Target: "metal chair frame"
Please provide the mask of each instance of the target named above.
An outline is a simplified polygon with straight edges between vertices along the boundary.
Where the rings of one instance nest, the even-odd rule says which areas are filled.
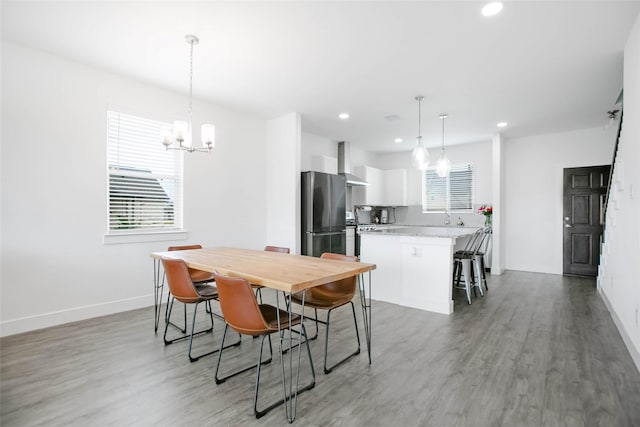
[[[481,247],[488,233],[488,227],[481,227],[476,230],[467,242],[464,249],[455,253],[454,258],[453,285],[455,289],[464,289],[466,293],[468,304],[471,304],[471,287],[473,287],[475,296],[477,296],[476,289],[477,287],[480,291],[481,296],[485,296],[481,284],[475,277],[473,273],[473,265],[480,271],[480,260],[477,254]],[[464,273],[465,283],[464,287],[460,286],[460,275]],[[483,278],[482,273],[478,270],[478,278]]]
[[[287,402],[297,395],[303,392],[314,388],[316,377],[305,327],[301,318],[300,324],[301,328],[300,332],[304,338],[311,370],[312,374],[312,381],[307,385],[298,389],[292,394],[285,395],[285,397],[272,403],[261,410],[258,409],[258,402],[260,379],[261,365],[272,362],[273,352],[271,338],[271,334],[278,332],[277,330],[267,331],[259,335],[261,339],[259,348],[258,361],[255,365],[240,369],[223,377],[219,377],[219,372],[223,350],[227,348],[224,345],[229,324],[225,323],[225,328],[220,346],[217,364],[214,377],[216,384],[220,384],[231,378],[253,369],[256,368],[256,381],[254,395],[254,414],[257,419],[261,418],[273,409]],[[284,335],[279,333],[280,346],[281,371],[283,386],[285,382],[285,372],[283,356],[284,354],[283,347]],[[269,343],[270,355],[268,360],[263,361],[262,357],[265,337],[268,337]]]

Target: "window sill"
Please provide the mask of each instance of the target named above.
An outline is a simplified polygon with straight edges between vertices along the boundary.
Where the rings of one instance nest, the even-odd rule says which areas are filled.
[[[103,244],[107,245],[114,244],[137,243],[156,242],[165,241],[186,240],[188,237],[188,231],[175,231],[168,231],[146,232],[114,234],[105,234],[103,237]]]

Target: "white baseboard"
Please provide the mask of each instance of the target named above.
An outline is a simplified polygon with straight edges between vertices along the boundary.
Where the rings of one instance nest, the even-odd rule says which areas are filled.
[[[636,348],[633,342],[629,336],[624,328],[622,323],[617,315],[613,309],[605,293],[598,287],[598,292],[605,304],[619,332],[622,337],[625,344],[639,372],[640,370],[640,349]]]
[[[0,336],[2,337],[21,333],[91,318],[122,312],[140,308],[147,307],[153,304],[153,294],[143,296],[74,308],[15,319],[0,322]]]

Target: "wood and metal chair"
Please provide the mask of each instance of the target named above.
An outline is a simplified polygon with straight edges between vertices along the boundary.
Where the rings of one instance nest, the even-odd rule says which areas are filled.
[[[189,274],[193,283],[196,287],[198,289],[215,281],[213,274],[209,272],[192,268],[188,268]],[[187,315],[186,304],[184,307],[184,328],[170,321],[169,312],[169,304],[171,296],[171,292],[168,292],[167,302],[165,310],[165,321],[185,334],[187,329]],[[168,251],[177,251],[198,249],[202,249],[202,246],[198,244],[193,245],[171,246],[168,247]],[[211,313],[211,308],[210,301],[207,301],[207,313]],[[209,291],[205,288],[200,289],[204,294]],[[160,300],[162,299],[162,291],[161,289]]]
[[[284,247],[274,246],[269,245],[265,246],[264,251],[281,253],[288,254],[290,253],[290,248]],[[251,287],[255,290],[256,296],[257,298],[258,296],[261,304],[262,302],[262,291],[263,286],[258,284],[253,284],[252,282]]]
[[[477,287],[480,291],[481,296],[484,296],[481,281],[485,274],[481,269],[482,262],[478,254],[488,233],[486,227],[481,227],[474,231],[467,242],[463,250],[456,251],[453,257],[454,261],[453,272],[453,286],[457,289],[465,289],[468,304],[471,304],[471,288],[473,287],[475,295]],[[461,275],[464,275],[464,286],[460,284]],[[474,275],[474,268],[476,272]]]
[[[271,361],[273,352],[270,335],[286,329],[289,325],[294,326],[300,325],[305,344],[313,378],[310,384],[296,390],[297,394],[313,388],[315,384],[315,372],[305,329],[301,316],[294,314],[289,316],[288,312],[268,304],[258,304],[256,297],[249,282],[245,279],[229,277],[215,274],[219,295],[219,301],[226,323],[216,367],[215,376],[216,384],[220,384],[232,377],[256,368],[256,379],[254,397],[254,413],[257,419],[264,416],[267,412],[289,400],[292,396],[287,396],[260,410],[258,408],[258,402],[261,366]],[[219,376],[221,362],[226,334],[229,327],[239,333],[256,337],[261,337],[257,363],[222,377]],[[265,337],[269,339],[270,358],[263,362],[262,357]],[[285,383],[285,372],[284,365],[282,365],[282,382]],[[282,335],[280,342],[281,364],[282,362]]]
[[[212,285],[196,287],[191,278],[188,268],[183,260],[162,258],[162,262],[170,292],[171,298],[168,309],[168,318],[170,318],[174,301],[177,300],[185,304],[194,304],[191,332],[173,339],[167,339],[167,333],[169,326],[169,321],[165,323],[164,339],[165,345],[171,344],[177,341],[189,338],[189,344],[188,357],[191,362],[196,361],[202,357],[215,353],[218,349],[196,356],[192,356],[192,347],[194,335],[198,335],[213,331],[214,323],[212,310],[208,312],[211,324],[209,328],[196,332],[195,329],[198,305],[202,302],[207,302],[218,298],[218,292],[216,287]],[[232,345],[239,345],[239,341]]]
[[[304,306],[313,308],[315,313],[316,332],[315,336],[309,339],[314,339],[318,337],[318,323],[326,324],[325,334],[324,357],[324,373],[328,374],[336,367],[345,362],[352,357],[360,353],[360,341],[358,328],[354,305],[352,301],[357,289],[357,276],[353,276],[345,279],[313,287],[306,290],[304,296]],[[330,320],[331,312],[335,309],[343,306],[350,303],[352,310],[357,341],[357,349],[331,366],[327,366]],[[330,260],[338,260],[343,261],[358,262],[358,258],[354,256],[350,256],[332,253],[323,253],[320,258]],[[291,300],[297,304],[302,304],[303,300],[302,292],[297,294],[293,294]],[[318,319],[318,310],[327,310],[327,317],[325,322]]]

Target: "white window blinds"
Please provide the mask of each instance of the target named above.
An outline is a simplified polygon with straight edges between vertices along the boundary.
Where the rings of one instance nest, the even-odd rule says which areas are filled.
[[[447,177],[439,177],[434,167],[423,171],[422,200],[422,208],[423,212],[466,211],[473,209],[474,180],[474,173],[473,164],[453,164],[450,172]]]
[[[170,124],[112,111],[107,111],[107,165],[109,182],[108,227],[110,233],[168,230],[180,229],[182,225],[182,157],[173,151],[166,151],[160,142],[161,129]]]

